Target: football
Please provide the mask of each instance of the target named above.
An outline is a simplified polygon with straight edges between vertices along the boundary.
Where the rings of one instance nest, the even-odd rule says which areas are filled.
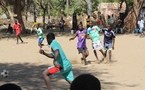
[[[9,73],[9,71],[5,70],[4,69],[1,73],[1,76],[5,78],[8,77]]]

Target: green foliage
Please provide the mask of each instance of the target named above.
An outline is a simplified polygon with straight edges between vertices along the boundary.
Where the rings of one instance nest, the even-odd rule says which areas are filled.
[[[1,8],[0,11],[0,15],[4,14],[4,12]]]

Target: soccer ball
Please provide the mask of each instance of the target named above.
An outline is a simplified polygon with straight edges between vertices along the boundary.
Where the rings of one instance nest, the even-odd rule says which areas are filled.
[[[1,76],[5,78],[8,77],[9,73],[9,71],[5,70],[4,69],[1,73]]]

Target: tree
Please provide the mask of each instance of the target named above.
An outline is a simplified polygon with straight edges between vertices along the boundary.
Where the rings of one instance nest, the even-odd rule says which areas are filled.
[[[0,5],[2,9],[5,13],[7,17],[7,18],[13,20],[13,17],[10,10],[8,9],[5,1],[1,0],[0,3]]]
[[[87,5],[87,14],[90,16],[92,16],[92,4],[91,0],[85,0],[85,1]]]
[[[135,29],[133,28],[136,28],[136,26],[140,12],[142,8],[143,4],[145,1],[143,0],[134,0],[132,8],[129,13],[125,19],[125,20],[124,24],[125,22],[124,27],[127,31],[127,32],[131,32]]]
[[[49,0],[37,0],[37,2],[36,2],[39,7],[40,5],[40,7],[43,11],[43,15],[42,13],[43,19],[43,28],[45,28],[45,16],[47,11]]]
[[[22,10],[21,11],[22,7],[21,8],[22,4],[21,6],[21,0],[15,0],[15,5],[17,17],[18,20],[21,25],[23,31],[25,31],[25,26],[23,21],[21,12]]]

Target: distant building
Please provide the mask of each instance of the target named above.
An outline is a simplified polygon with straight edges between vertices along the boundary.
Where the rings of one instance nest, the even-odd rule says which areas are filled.
[[[101,13],[102,14],[104,15],[105,19],[107,19],[107,16],[110,15],[110,17],[113,13],[115,17],[118,17],[119,15],[119,13],[124,13],[125,11],[125,5],[123,2],[123,6],[121,10],[119,10],[120,6],[120,3],[100,3],[98,9]]]

